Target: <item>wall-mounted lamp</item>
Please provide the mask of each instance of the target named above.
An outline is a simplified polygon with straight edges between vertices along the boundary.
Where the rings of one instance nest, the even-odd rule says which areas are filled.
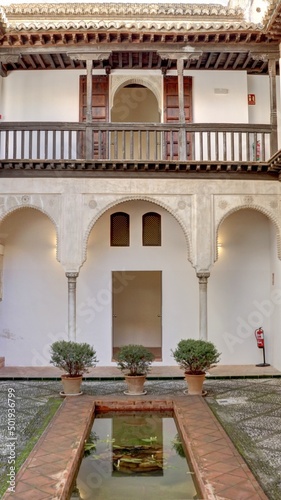
[[[217,245],[217,251],[218,255],[221,254],[222,249],[222,245],[223,246],[221,242],[218,242]]]

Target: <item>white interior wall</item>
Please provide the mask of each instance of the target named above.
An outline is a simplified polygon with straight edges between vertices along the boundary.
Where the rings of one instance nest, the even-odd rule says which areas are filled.
[[[67,281],[62,267],[56,259],[55,251],[56,243],[56,233],[52,222],[43,214],[33,209],[22,209],[11,214],[0,225],[1,241],[4,246],[3,298],[0,304],[0,329],[1,355],[5,356],[5,366],[44,366],[50,363],[49,345],[60,338],[67,338]]]
[[[101,365],[107,365],[112,356],[112,321],[111,298],[111,271],[126,270],[155,270],[162,271],[162,329],[163,365],[175,364],[171,354],[171,350],[181,338],[191,337],[196,338],[198,334],[198,281],[193,268],[187,259],[187,250],[186,243],[182,230],[176,220],[162,208],[147,202],[135,201],[121,204],[106,212],[96,223],[91,232],[88,243],[87,259],[80,271],[77,286],[77,311],[78,339],[94,344]],[[130,247],[110,247],[110,214],[120,210],[130,214]],[[142,247],[142,214],[152,210],[160,214],[162,218],[162,247]],[[120,284],[126,286],[126,282]]]
[[[221,364],[256,364],[262,362],[262,350],[257,348],[254,333],[255,329],[262,326],[267,335],[271,330],[271,318],[264,311],[264,302],[270,299],[271,267],[271,261],[270,247],[272,243],[272,238],[270,230],[272,224],[267,217],[258,211],[246,209],[238,211],[226,218],[220,227],[218,241],[223,245],[219,251],[219,257],[211,272],[208,289],[209,305],[209,338],[218,346],[218,350],[222,353]],[[270,334],[267,339],[267,345],[270,361],[272,362],[272,338]]]

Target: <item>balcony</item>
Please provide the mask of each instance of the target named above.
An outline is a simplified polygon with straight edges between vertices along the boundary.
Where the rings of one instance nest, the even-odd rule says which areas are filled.
[[[0,169],[5,176],[4,171],[34,170],[41,171],[51,170],[92,172],[97,171],[148,171],[231,172],[270,172],[272,165],[269,160],[276,151],[271,151],[271,125],[225,124],[158,124],[90,123],[32,122],[19,123],[15,122],[5,122],[0,125]]]

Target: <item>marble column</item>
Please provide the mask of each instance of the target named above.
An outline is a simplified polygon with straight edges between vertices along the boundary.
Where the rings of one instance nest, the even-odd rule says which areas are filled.
[[[199,339],[204,340],[208,340],[208,332],[207,309],[207,283],[210,273],[208,272],[198,272],[197,275],[199,282]]]
[[[78,276],[78,273],[72,272],[66,272],[66,276],[68,280],[68,339],[71,341],[76,341],[76,280]]]

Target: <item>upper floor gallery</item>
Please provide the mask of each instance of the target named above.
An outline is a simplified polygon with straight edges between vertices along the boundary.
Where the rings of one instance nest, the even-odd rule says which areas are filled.
[[[224,171],[263,173],[270,176],[279,175],[281,132],[279,57],[281,2],[262,2],[263,10],[256,3],[245,0],[231,0],[220,5],[169,4],[66,4],[10,5],[3,7],[0,44],[1,77],[0,84],[0,159],[2,172],[30,169],[38,170],[121,171]]]

